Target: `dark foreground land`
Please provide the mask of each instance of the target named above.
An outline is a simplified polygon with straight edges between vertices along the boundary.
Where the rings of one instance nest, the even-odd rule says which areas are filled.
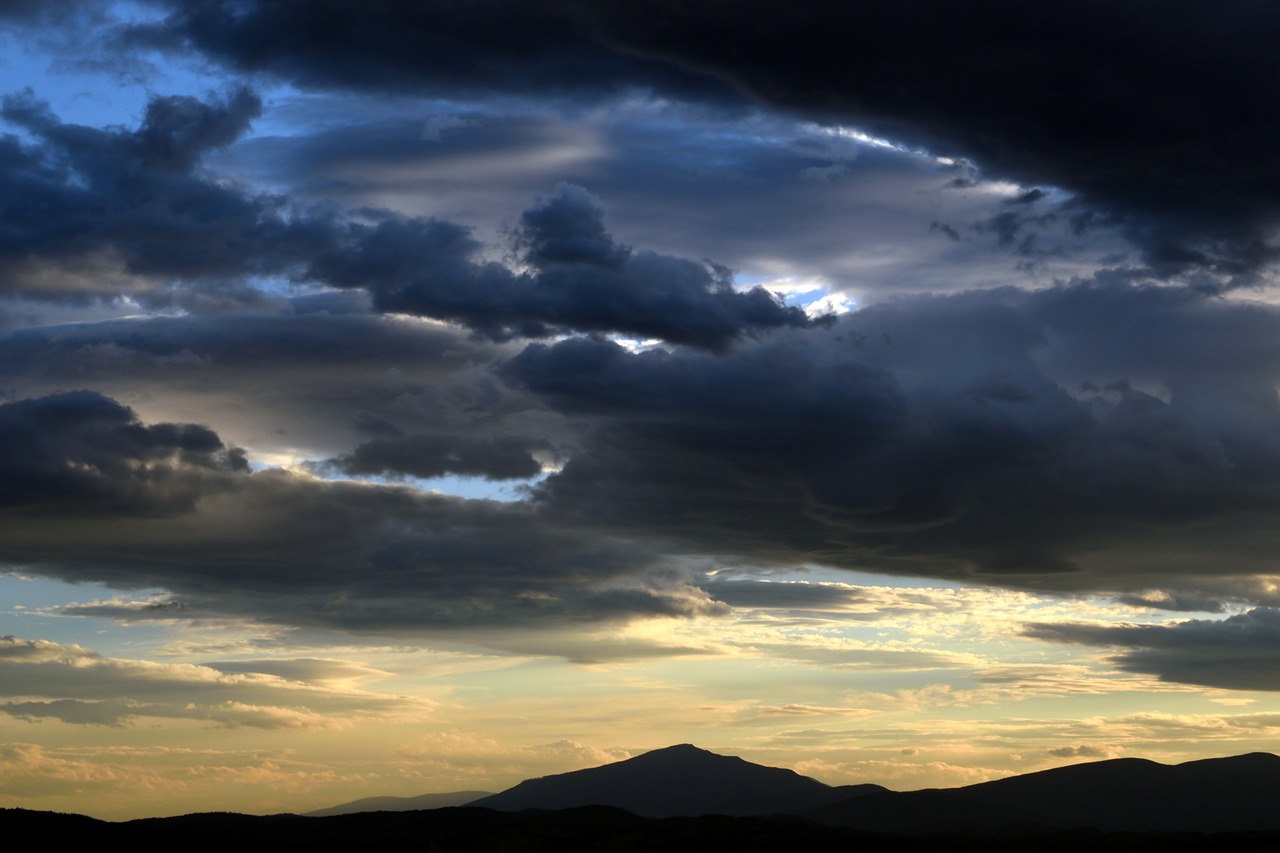
[[[554,811],[501,812],[485,808],[468,807],[402,812],[373,812],[325,817],[288,815],[262,816],[210,813],[112,823],[77,815],[12,809],[0,809],[0,838],[56,840],[63,843],[130,844],[188,849],[192,843],[236,846],[237,850],[284,849],[399,849],[438,853],[461,851],[664,851],[968,851],[1139,851],[1280,850],[1280,831],[1220,833],[1105,833],[1094,830],[1048,831],[1007,827],[998,835],[941,833],[921,836],[875,833],[825,826],[800,818],[702,816],[658,819],[640,817],[619,809],[592,806]]]

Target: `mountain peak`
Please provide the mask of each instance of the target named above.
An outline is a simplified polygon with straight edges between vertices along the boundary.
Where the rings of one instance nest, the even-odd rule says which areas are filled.
[[[627,762],[639,762],[643,764],[657,762],[737,761],[744,760],[735,756],[726,756],[686,743],[651,750],[625,760]]]
[[[502,793],[478,801],[472,804],[506,811],[529,809],[557,809],[588,805],[612,806],[650,817],[692,816],[707,814],[743,815],[795,812],[848,795],[789,769],[761,766],[737,757],[720,755],[686,743],[650,751],[628,759],[588,769],[528,780]]]
[[[702,749],[690,743],[683,743],[655,749],[642,753],[643,755],[666,754],[690,754],[717,755],[707,750]]]

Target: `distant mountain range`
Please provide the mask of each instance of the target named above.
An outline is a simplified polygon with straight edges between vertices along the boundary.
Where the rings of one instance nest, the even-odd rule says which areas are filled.
[[[388,812],[411,811],[463,806],[486,797],[492,796],[494,792],[476,791],[463,791],[446,793],[434,793],[408,797],[382,796],[365,798],[306,813],[307,817],[319,817],[382,811]]]
[[[740,758],[723,756],[685,744],[652,751],[624,761],[593,768],[528,780],[498,794],[474,802],[470,805],[506,811],[529,809],[562,809],[585,805],[605,805],[623,809],[641,816],[658,818],[712,814],[736,816],[804,813],[816,808],[887,789],[874,784],[833,787],[790,770],[753,764]]]
[[[1233,832],[1280,830],[1280,813],[1275,792],[1280,789],[1280,757],[1265,752],[1168,766],[1135,757],[1080,764],[957,788],[895,792],[875,784],[831,786],[789,770],[764,766],[683,744],[653,751],[613,764],[523,781],[502,793],[463,792],[412,798],[369,798],[311,813],[315,815],[435,807],[447,801],[506,812],[608,806],[651,818],[709,815],[748,816],[793,815],[826,825],[880,833],[911,834],[946,832],[989,834],[1034,833],[1083,828],[1114,832]]]
[[[893,792],[876,785],[830,786],[796,773],[680,745],[600,767],[529,780],[501,793],[466,792],[363,799],[302,816],[205,813],[113,823],[80,816],[0,807],[0,837],[22,839],[56,838],[63,846],[162,850],[198,841],[245,850],[373,848],[466,851],[669,851],[857,850],[861,853],[965,852],[1126,853],[1154,847],[1167,853],[1280,850],[1280,812],[1273,793],[1280,789],[1280,757],[1260,753],[1167,766],[1135,758],[1076,765],[959,788]]]

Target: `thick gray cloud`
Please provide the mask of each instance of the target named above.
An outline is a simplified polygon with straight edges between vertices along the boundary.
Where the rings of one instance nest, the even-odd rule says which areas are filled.
[[[687,352],[631,353],[609,342],[581,339],[528,347],[504,367],[505,375],[585,426],[580,451],[536,489],[536,501],[549,513],[674,543],[679,547],[782,563],[798,561],[1045,589],[1134,592],[1154,588],[1238,593],[1249,573],[1274,570],[1276,535],[1264,520],[1280,507],[1280,407],[1274,389],[1280,365],[1274,342],[1280,315],[1273,308],[1226,302],[1175,288],[1137,288],[1097,283],[1030,293],[1010,290],[895,301],[847,315],[833,329],[777,335],[720,357]]]
[[[136,27],[124,36],[127,45],[199,50],[242,70],[277,75],[307,88],[353,87],[388,92],[429,92],[453,97],[489,90],[597,99],[647,87],[704,98],[734,100],[731,88],[713,79],[663,63],[620,54],[589,37],[558,5],[524,0],[484,0],[462,4],[432,0],[408,5],[390,0],[374,0],[363,5],[357,14],[345,3],[323,0],[301,4],[288,2],[171,4],[174,11],[163,23]]]
[[[684,583],[679,573],[663,572],[661,555],[623,540],[553,524],[530,507],[425,494],[407,489],[324,481],[277,471],[249,473],[242,457],[224,453],[209,429],[163,424],[142,426],[127,409],[97,394],[82,392],[0,406],[8,431],[44,432],[44,444],[23,433],[6,444],[11,487],[0,515],[0,561],[71,581],[93,580],[124,588],[162,587],[176,596],[164,606],[117,613],[134,618],[240,614],[283,624],[398,633],[489,625],[505,627],[543,623],[587,623],[646,615],[678,615],[715,609],[706,596]]]
[[[1280,609],[1256,608],[1221,620],[1191,620],[1167,626],[1147,625],[1103,625],[1034,623],[1026,627],[1026,635],[1047,641],[1121,648],[1112,660],[1125,670],[1156,675],[1165,681],[1241,690],[1280,690]]]
[[[635,250],[615,242],[605,229],[600,202],[582,189],[567,184],[522,214],[515,236],[517,260],[528,268],[523,274],[481,256],[483,248],[466,227],[442,220],[407,217],[376,210],[362,211],[369,224],[317,208],[290,206],[286,200],[231,186],[196,169],[204,153],[235,141],[261,107],[257,96],[241,88],[221,102],[206,103],[184,96],[153,98],[138,130],[100,130],[63,124],[31,96],[11,96],[4,101],[3,118],[40,139],[38,147],[7,136],[0,147],[10,197],[32,200],[11,210],[0,249],[0,283],[18,294],[57,298],[113,297],[128,292],[194,307],[208,287],[176,290],[164,286],[170,278],[206,283],[229,279],[242,289],[246,277],[281,275],[370,292],[375,308],[457,322],[492,340],[586,332],[621,332],[721,350],[745,332],[810,323],[801,309],[785,307],[763,289],[734,290],[731,271],[717,265]],[[121,283],[123,275],[144,276],[142,283]]]
[[[131,410],[97,393],[82,391],[0,405],[0,506],[12,517],[90,513],[94,515],[167,515],[189,511],[201,496],[230,488],[237,474],[249,470],[242,450],[226,449],[215,433],[205,427],[187,424],[143,425]]]
[[[716,3],[655,2],[640,7],[571,5],[582,10],[595,34],[623,50],[711,73],[776,106],[812,115],[845,117],[880,135],[945,154],[969,157],[989,172],[1030,184],[1045,183],[1067,188],[1082,195],[1081,224],[1094,206],[1125,218],[1131,234],[1146,247],[1148,260],[1164,270],[1200,264],[1236,276],[1276,260],[1277,246],[1267,242],[1280,214],[1280,173],[1266,143],[1280,119],[1271,91],[1278,83],[1271,42],[1280,11],[1248,2],[1210,3],[1199,0],[1022,4],[1012,0],[994,0],[962,5],[922,0],[910,3],[882,2],[839,9],[820,3],[739,5],[730,16]]]
[[[402,100],[347,117],[313,115],[307,133],[246,139],[263,101],[243,85],[206,99],[153,97],[137,127],[96,129],[60,121],[32,95],[10,95],[3,116],[15,133],[0,140],[0,279],[7,303],[116,301],[120,311],[185,309],[188,315],[21,329],[1,338],[0,559],[57,577],[171,591],[152,610],[108,603],[77,611],[139,619],[228,614],[352,631],[408,632],[592,624],[634,616],[721,612],[727,605],[840,609],[853,594],[772,584],[696,584],[689,555],[769,567],[808,563],[1057,591],[1110,592],[1125,602],[1181,609],[1280,601],[1252,577],[1273,571],[1280,492],[1280,316],[1274,308],[1207,296],[1222,285],[1249,283],[1271,262],[1280,180],[1269,144],[1276,123],[1271,10],[1222,4],[897,3],[846,9],[799,4],[640,4],[347,4],[282,2],[169,4],[164,19],[114,29],[115,44],[158,46],[309,90],[268,120],[278,132],[322,89],[401,94]],[[831,324],[815,323],[710,260],[725,246],[756,275],[824,275],[850,293],[956,291],[881,301]],[[496,504],[277,471],[250,472],[233,443],[331,476],[527,478],[563,462],[519,502]],[[1077,235],[1118,249],[1108,268],[1035,293],[1005,287],[1015,260],[1034,276]],[[950,162],[857,140],[829,123],[850,124],[966,161]],[[906,275],[893,259],[917,254],[903,233],[938,247]],[[1106,236],[1118,228],[1144,249],[1140,269]],[[660,339],[666,347],[635,353],[607,335]],[[57,22],[20,3],[0,12],[19,22]],[[482,236],[506,219],[505,243]],[[91,712],[49,704],[51,716]],[[1000,261],[973,258],[995,244]]]
[[[47,386],[79,378],[105,382],[121,363],[131,364],[131,394],[187,399],[271,401],[284,424],[341,419],[340,429],[309,433],[346,474],[527,476],[539,461],[565,460],[525,501],[503,505],[265,471],[250,475],[209,428],[140,423],[126,408],[90,391],[3,406],[6,422],[33,437],[11,442],[14,491],[4,517],[3,560],[59,577],[169,590],[188,616],[238,613],[281,623],[395,632],[618,619],[635,614],[709,612],[717,596],[730,605],[765,606],[768,590],[715,583],[701,591],[671,561],[695,553],[766,565],[818,564],[1058,591],[1112,592],[1153,607],[1273,599],[1250,577],[1274,571],[1274,513],[1280,506],[1279,314],[1274,308],[1104,278],[1034,293],[1011,289],[899,300],[852,313],[829,327],[781,330],[721,353],[679,348],[633,352],[602,339],[572,338],[553,345],[490,347],[441,326],[355,314],[303,313],[261,318],[196,317],[125,321],[14,333],[3,342],[7,365],[40,365]],[[809,595],[779,587],[778,607],[839,606],[843,595]],[[30,382],[40,371],[19,367],[5,381]],[[598,252],[608,242],[536,251]],[[421,375],[386,381],[399,363]],[[117,616],[171,618],[174,610],[161,610]]]
[[[332,285],[368,288],[378,309],[456,321],[491,339],[543,338],[570,332],[621,332],[718,350],[748,331],[812,324],[801,309],[785,307],[761,287],[742,292],[733,289],[732,272],[720,266],[634,250],[615,242],[605,228],[601,203],[582,188],[562,183],[553,194],[522,214],[514,236],[519,260],[529,271],[517,274],[501,263],[479,259],[481,246],[464,227],[441,221],[385,216],[375,226],[353,226],[353,239],[344,249],[317,260],[308,275]]]
[[[243,313],[144,318],[22,329],[0,338],[0,383],[14,396],[43,396],[68,387],[91,387],[134,406],[150,420],[185,418],[215,425],[229,443],[252,447],[258,457],[283,451],[316,459],[344,454],[361,441],[429,432],[447,444],[525,434],[536,428],[538,438],[562,442],[553,414],[532,412],[533,403],[503,387],[488,371],[488,365],[516,350],[469,340],[466,333],[439,324],[363,313],[361,305],[348,312],[332,299],[295,299],[264,316]]]
[[[545,446],[545,442],[518,437],[471,438],[463,436],[416,434],[373,439],[361,444],[350,454],[331,460],[330,464],[348,475],[405,474],[421,478],[438,477],[449,473],[495,480],[532,478],[541,473],[542,467],[532,452]]]
[[[440,93],[484,92],[593,101],[631,86],[671,97],[724,105],[745,97],[800,115],[853,122],[884,137],[974,161],[990,173],[1029,184],[1062,186],[1082,196],[1071,214],[1080,228],[1115,216],[1145,248],[1148,263],[1166,272],[1197,265],[1241,282],[1277,258],[1269,231],[1277,222],[1280,177],[1269,147],[1277,122],[1272,36],[1279,12],[1256,3],[1148,0],[1128,3],[991,0],[962,6],[937,0],[880,2],[839,9],[821,2],[736,4],[730,12],[714,1],[600,5],[561,0],[553,3],[484,5],[372,3],[355,16],[339,4],[273,2],[182,5],[166,21],[134,31],[134,41],[199,50],[242,71],[266,71],[306,86]]]
[[[0,192],[20,202],[6,206],[0,217],[0,289],[29,296],[55,299],[146,295],[172,278],[197,280],[282,272],[333,241],[323,219],[290,218],[282,200],[229,186],[196,168],[207,151],[233,142],[261,110],[258,97],[242,87],[221,100],[204,102],[188,96],[155,97],[138,129],[99,129],[61,123],[32,93],[5,96],[0,116],[36,140],[29,145],[13,134],[0,138]]]

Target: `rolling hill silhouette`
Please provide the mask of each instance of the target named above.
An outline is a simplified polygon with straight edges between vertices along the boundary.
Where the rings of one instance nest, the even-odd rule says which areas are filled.
[[[67,842],[154,847],[185,844],[195,837],[251,849],[413,846],[417,849],[502,850],[560,850],[855,849],[866,853],[918,851],[1024,851],[1126,851],[1154,847],[1167,851],[1280,850],[1280,815],[1272,793],[1280,787],[1280,756],[1259,753],[1168,766],[1141,759],[1122,759],[1075,765],[952,789],[893,792],[876,785],[829,786],[793,772],[714,754],[686,744],[658,750],[615,764],[530,780],[466,806],[371,811],[315,816],[206,813],[114,823],[73,815],[0,807],[0,831],[10,838],[54,838]],[[412,798],[371,798],[344,805],[370,808],[469,795],[460,793]]]
[[[508,812],[526,809],[560,809],[591,805],[613,806],[646,817],[675,817],[713,814],[734,816],[800,813],[849,798],[887,790],[875,784],[833,787],[786,769],[763,766],[683,744],[647,752],[637,757],[603,766],[527,780],[506,791],[470,804]]]
[[[464,806],[484,797],[492,796],[494,792],[476,791],[461,791],[445,793],[432,793],[409,797],[383,796],[364,798],[305,813],[308,817],[319,817],[381,811],[403,811],[424,810],[448,807]]]
[[[806,815],[825,824],[884,832],[987,831],[1017,826],[1062,829],[1087,827],[1114,832],[1192,831],[1209,832],[1270,830],[1280,828],[1280,809],[1276,808],[1275,791],[1280,788],[1280,757],[1263,752],[1232,757],[1201,760],[1170,766],[1143,759],[1127,758],[1074,765],[952,789],[933,789],[911,792],[886,792],[820,807]]]
[[[1280,814],[1273,791],[1280,790],[1280,756],[1260,753],[1166,765],[1143,759],[1127,758],[1079,764],[956,788],[895,792],[874,784],[833,787],[786,769],[764,766],[682,744],[598,767],[527,780],[499,794],[464,792],[408,798],[370,798],[310,813],[314,816],[434,808],[460,804],[506,812],[610,807],[648,818],[795,815],[832,827],[891,834],[952,833],[1002,835],[1089,829],[1110,832],[1251,832],[1280,830]]]

